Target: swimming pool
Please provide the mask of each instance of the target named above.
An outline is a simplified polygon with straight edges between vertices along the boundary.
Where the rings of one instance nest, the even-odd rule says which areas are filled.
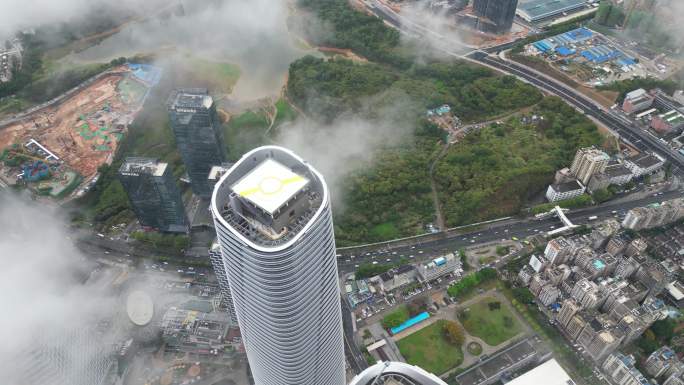
[[[396,327],[390,329],[390,330],[393,335],[398,333],[425,320],[429,318],[430,314],[427,312],[423,312],[414,317],[409,319],[400,325]]]

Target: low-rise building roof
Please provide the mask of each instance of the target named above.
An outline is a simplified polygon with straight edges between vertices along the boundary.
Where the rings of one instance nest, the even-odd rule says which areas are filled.
[[[554,191],[560,193],[578,190],[583,189],[583,188],[579,183],[578,181],[573,181],[569,182],[551,185]]]
[[[517,12],[521,17],[528,21],[534,21],[543,19],[561,14],[561,13],[571,11],[582,7],[586,4],[586,0],[533,0],[526,3],[518,5]]]
[[[643,169],[647,169],[662,163],[661,159],[653,155],[646,153],[641,153],[643,154],[636,155],[629,158],[626,160],[632,163]]]

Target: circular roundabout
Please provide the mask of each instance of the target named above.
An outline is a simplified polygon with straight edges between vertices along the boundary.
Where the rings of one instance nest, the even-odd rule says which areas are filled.
[[[483,349],[481,344],[477,342],[473,341],[472,341],[467,344],[466,349],[468,353],[474,356],[479,356],[482,352]]]

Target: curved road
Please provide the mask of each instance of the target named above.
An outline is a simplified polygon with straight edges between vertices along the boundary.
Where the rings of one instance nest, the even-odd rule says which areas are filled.
[[[636,126],[627,118],[611,110],[607,110],[602,106],[585,95],[550,77],[524,65],[499,58],[496,54],[513,46],[515,42],[507,43],[496,47],[492,47],[481,50],[473,50],[459,41],[449,40],[448,36],[441,35],[398,14],[378,0],[364,0],[367,9],[392,27],[409,36],[437,38],[440,44],[434,48],[448,55],[487,66],[506,74],[512,75],[535,86],[540,89],[563,98],[566,102],[585,114],[593,117],[618,134],[626,141],[642,151],[650,151],[659,154],[671,163],[673,167],[673,174],[684,175],[684,156],[670,147],[648,132],[642,130]],[[470,50],[466,55],[461,53],[465,50]]]

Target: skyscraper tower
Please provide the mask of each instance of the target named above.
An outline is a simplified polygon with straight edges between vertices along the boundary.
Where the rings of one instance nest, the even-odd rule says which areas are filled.
[[[221,126],[218,119],[214,102],[206,89],[177,89],[170,95],[167,104],[171,126],[182,158],[187,170],[193,192],[199,197],[209,199],[212,190],[207,178],[212,167],[225,161],[226,156]]]
[[[216,276],[218,283],[219,281],[220,295],[220,305],[226,309],[232,322],[237,323],[237,319],[227,276],[220,245],[216,242],[214,242],[209,250],[209,258]]]
[[[176,232],[183,233],[188,231],[188,225],[180,192],[176,184],[169,166],[165,163],[161,163],[154,159],[134,157],[128,157],[119,169],[118,177],[125,189],[132,207],[141,225],[154,228],[164,232]]]
[[[280,147],[264,146],[247,153],[223,176],[214,189],[211,205],[234,305],[251,369],[256,385],[345,385],[345,362],[336,255],[329,193],[322,175],[291,151]]]
[[[477,28],[485,32],[506,33],[511,29],[516,12],[518,0],[474,0],[473,7],[475,13],[480,19]]]

